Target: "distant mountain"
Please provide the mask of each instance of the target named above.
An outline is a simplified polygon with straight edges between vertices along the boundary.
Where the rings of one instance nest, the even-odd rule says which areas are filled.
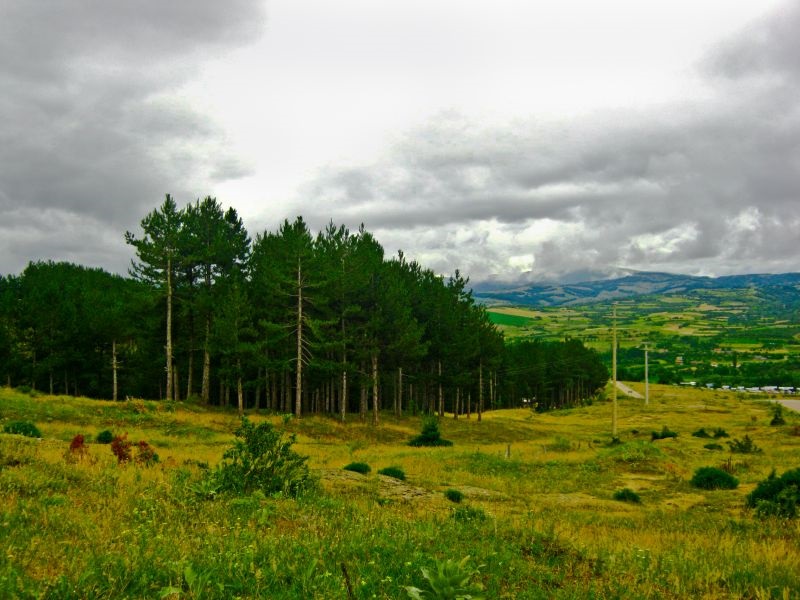
[[[777,288],[794,288],[800,293],[800,273],[774,274],[755,274],[724,276],[715,278],[652,272],[632,272],[626,276],[612,279],[589,281],[572,284],[536,284],[507,289],[490,290],[483,286],[474,290],[474,297],[488,305],[508,304],[534,307],[565,306],[594,302],[625,299],[637,296],[657,294],[679,294],[706,289]]]

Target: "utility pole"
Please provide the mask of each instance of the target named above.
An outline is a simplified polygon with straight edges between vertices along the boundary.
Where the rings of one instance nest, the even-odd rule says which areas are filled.
[[[613,381],[612,390],[612,437],[617,437],[617,332],[616,313],[617,303],[613,302],[612,333],[612,377]]]
[[[649,403],[649,384],[648,361],[648,345],[649,344],[645,343],[645,405],[647,406]]]

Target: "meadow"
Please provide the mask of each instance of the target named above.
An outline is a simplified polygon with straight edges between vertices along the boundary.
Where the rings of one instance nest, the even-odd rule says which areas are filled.
[[[524,408],[484,413],[482,420],[446,417],[439,426],[452,447],[414,448],[406,442],[420,431],[420,417],[383,415],[379,427],[360,423],[354,415],[346,424],[327,417],[249,414],[251,422],[272,422],[278,430],[298,436],[293,449],[306,456],[319,486],[296,498],[258,493],[239,495],[209,493],[203,482],[231,444],[239,419],[235,413],[185,404],[136,400],[116,403],[80,398],[28,394],[0,388],[0,427],[18,419],[33,422],[42,430],[42,440],[0,433],[0,598],[407,598],[405,587],[423,583],[421,568],[467,557],[486,598],[796,598],[800,589],[800,525],[797,519],[758,517],[744,505],[747,494],[774,469],[779,473],[800,467],[800,415],[787,413],[785,425],[772,426],[769,399],[718,391],[651,385],[651,404],[620,396],[618,444],[610,444],[611,405],[603,400],[581,408],[538,414]],[[106,428],[133,441],[146,440],[160,456],[155,465],[119,464],[108,445],[91,442],[85,455],[76,459],[68,450],[75,435],[82,434],[89,441]],[[724,467],[741,482],[736,489],[707,491],[690,486],[694,470],[706,466]],[[762,452],[733,455],[725,442],[748,436]],[[726,430],[718,449],[706,449],[709,440],[692,436],[698,428]],[[626,487],[640,497],[640,503],[617,501],[613,495]],[[406,476],[405,482],[377,473],[384,467],[400,467]],[[342,469],[352,461],[372,467],[366,475]],[[651,440],[666,425],[677,437]]]

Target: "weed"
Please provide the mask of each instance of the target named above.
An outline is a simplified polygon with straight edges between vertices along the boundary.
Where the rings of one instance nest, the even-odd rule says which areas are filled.
[[[116,457],[119,465],[130,461],[132,453],[131,449],[133,445],[130,441],[127,440],[127,432],[121,436],[115,436],[111,444],[111,451]]]
[[[452,446],[452,441],[441,438],[441,434],[439,428],[439,422],[437,417],[426,417],[423,420],[421,433],[410,440],[409,445],[414,447],[433,446]]]
[[[690,482],[693,487],[709,490],[724,489],[734,489],[738,487],[739,481],[729,473],[721,469],[714,467],[702,467],[696,470]]]
[[[436,568],[432,571],[424,567],[420,570],[425,581],[421,584],[424,589],[409,585],[405,588],[409,598],[416,600],[432,599],[441,600],[482,600],[483,597],[479,595],[484,589],[482,584],[469,582],[478,572],[483,565],[473,568],[468,565],[470,556],[467,556],[458,562],[448,559],[444,561],[436,561]]]
[[[632,441],[608,449],[601,452],[600,456],[601,460],[608,460],[618,463],[624,463],[633,466],[645,466],[664,458],[664,455],[658,447],[647,441]]]
[[[717,439],[730,437],[728,433],[723,429],[723,428],[719,427],[713,431],[712,435],[714,439]]]
[[[463,505],[455,508],[452,512],[453,519],[460,522],[482,522],[486,520],[487,516],[482,508]]]
[[[136,454],[134,459],[137,465],[151,466],[159,461],[159,457],[152,447],[145,441],[140,441],[135,445],[136,449]]]
[[[461,503],[464,497],[464,494],[458,490],[452,488],[445,490],[444,495],[448,500],[454,503]]]
[[[343,471],[344,470],[350,471],[362,474],[367,474],[371,471],[371,467],[367,463],[359,462],[353,462],[343,467]]]
[[[85,438],[81,433],[74,436],[71,442],[68,450],[65,455],[65,460],[68,462],[77,462],[81,461],[88,456],[88,448],[85,443]]]
[[[401,467],[395,466],[389,466],[379,470],[378,473],[396,479],[403,481],[407,478],[404,472]]]
[[[728,443],[731,453],[738,453],[749,454],[756,453],[761,453],[762,451],[747,434],[742,440],[736,439]]]
[[[661,440],[669,438],[677,438],[678,435],[675,431],[671,431],[665,424],[660,432],[655,432],[655,431],[651,433],[651,441]]]
[[[101,444],[109,444],[113,442],[114,437],[113,433],[109,430],[103,430],[96,435],[95,438],[96,443]]]
[[[548,444],[547,449],[555,452],[567,452],[571,450],[572,446],[569,440],[561,436],[556,436],[553,444]]]
[[[706,449],[713,450],[723,450],[723,446],[717,443],[709,443],[702,446]]]
[[[624,488],[617,491],[613,494],[613,499],[618,501],[641,504],[641,499],[639,495],[635,492],[629,488]]]
[[[33,438],[42,438],[42,434],[36,425],[27,421],[12,421],[4,426],[4,433],[20,435]]]
[[[296,496],[311,487],[313,483],[307,463],[308,457],[300,455],[290,448],[296,442],[296,436],[292,434],[286,438],[267,421],[256,426],[245,417],[235,432],[236,438],[234,445],[223,453],[223,462],[213,471],[213,476],[220,490],[239,494],[246,493],[259,489],[266,494],[281,492],[291,496]]]
[[[693,437],[704,438],[711,438],[711,436],[704,428],[700,428],[691,434]]]
[[[766,479],[760,482],[752,492],[747,496],[746,505],[750,508],[755,508],[758,516],[764,517],[769,516],[776,516],[786,518],[793,518],[797,516],[797,505],[800,500],[800,468],[785,472],[782,476],[777,477],[774,469]]]

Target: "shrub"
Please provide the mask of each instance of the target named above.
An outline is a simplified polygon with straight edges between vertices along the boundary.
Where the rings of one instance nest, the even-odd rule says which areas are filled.
[[[115,436],[111,443],[111,450],[118,460],[118,464],[128,463],[131,459],[132,453],[132,442],[127,440],[127,433],[120,436]]]
[[[233,446],[223,453],[223,461],[214,471],[212,475],[220,491],[244,494],[259,490],[266,494],[282,493],[292,496],[297,496],[314,485],[307,464],[308,457],[300,455],[291,449],[296,440],[296,436],[292,434],[286,438],[267,421],[256,426],[245,417],[235,432],[236,439]]]
[[[763,452],[753,441],[747,434],[742,440],[736,439],[728,443],[731,452],[747,454],[758,453]]]
[[[343,467],[344,470],[365,474],[369,473],[371,471],[371,467],[367,463],[359,462],[353,462]]]
[[[653,441],[665,439],[670,438],[675,438],[679,435],[677,433],[672,431],[671,431],[665,424],[660,432],[655,432],[655,431],[651,433],[651,440]]]
[[[691,434],[693,437],[704,438],[711,438],[711,435],[707,432],[706,432],[704,428],[701,428]]]
[[[22,436],[34,438],[41,438],[42,434],[36,425],[27,421],[13,421],[8,423],[4,427],[4,432],[10,434],[22,435]]]
[[[454,489],[447,489],[444,493],[445,498],[454,503],[461,503],[464,497],[464,494],[458,490]]]
[[[714,439],[717,439],[725,437],[725,438],[730,437],[728,433],[722,428],[717,427],[713,432],[712,435]]]
[[[711,450],[723,450],[723,446],[717,443],[709,443],[702,446],[705,448]]]
[[[85,437],[81,434],[75,435],[70,444],[69,451],[70,456],[76,459],[80,459],[84,457],[87,451],[87,447],[85,443]]]
[[[420,570],[425,581],[421,584],[425,589],[409,586],[405,588],[409,598],[413,600],[433,599],[440,600],[463,600],[467,599],[482,600],[482,596],[478,595],[483,589],[482,583],[470,583],[470,579],[479,572],[481,566],[474,568],[468,567],[469,555],[457,563],[451,559],[436,562],[436,569],[432,571],[424,567]]]
[[[749,508],[755,508],[760,517],[777,516],[787,518],[793,518],[797,516],[797,505],[800,500],[800,467],[786,472],[781,477],[777,477],[774,469],[766,479],[761,481],[747,497],[746,504]]]
[[[135,462],[140,465],[151,466],[159,461],[159,457],[152,447],[145,441],[140,441],[135,445],[136,449],[136,454],[134,458]]]
[[[641,499],[639,495],[635,492],[629,488],[624,488],[617,491],[613,494],[613,499],[619,501],[633,503],[641,503]]]
[[[438,419],[437,417],[428,417],[423,420],[421,433],[410,440],[409,445],[416,447],[429,446],[452,446],[452,442],[441,438]]]
[[[404,471],[400,467],[394,466],[390,466],[379,470],[378,473],[393,478],[404,481],[406,478]]]
[[[777,426],[784,425],[786,422],[783,416],[783,409],[782,405],[776,402],[772,406],[772,418],[770,422],[770,426]]]
[[[474,521],[481,522],[486,520],[486,514],[481,508],[463,505],[454,508],[452,514],[453,520],[464,522],[470,522]]]
[[[109,444],[113,441],[114,437],[113,433],[109,430],[103,430],[96,435],[95,439],[97,443],[102,444]]]
[[[696,470],[690,482],[693,487],[709,490],[724,489],[735,489],[739,483],[735,477],[723,470],[715,467],[701,467]]]

